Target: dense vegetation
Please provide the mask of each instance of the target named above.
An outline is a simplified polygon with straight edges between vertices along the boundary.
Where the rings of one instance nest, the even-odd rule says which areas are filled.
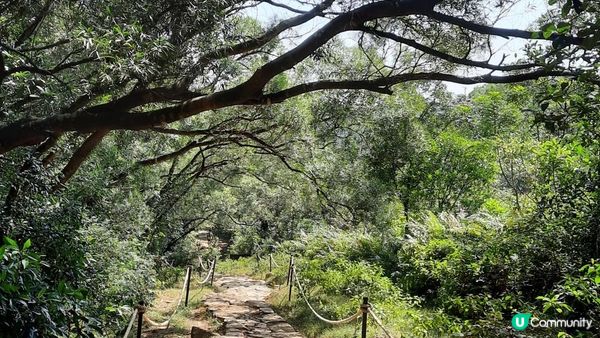
[[[359,298],[368,294],[391,328],[408,336],[465,335],[491,337],[514,334],[509,321],[516,312],[530,312],[545,318],[589,318],[600,324],[600,113],[598,63],[600,5],[593,1],[548,1],[549,9],[528,31],[493,27],[495,16],[507,14],[516,1],[355,1],[293,2],[207,0],[147,1],[26,1],[0,0],[0,237],[0,337],[22,337],[36,332],[45,337],[96,337],[122,334],[132,306],[141,300],[151,301],[154,289],[172,284],[180,267],[198,264],[197,257],[266,255],[272,249],[281,263],[295,253],[302,279],[322,312],[334,318],[351,314]],[[307,308],[298,300],[279,309],[307,333],[333,337],[353,333],[350,328],[334,331],[307,323]],[[492,63],[493,38],[528,39],[520,55]],[[276,7],[291,19],[274,22],[258,21],[249,13],[255,5]],[[577,330],[528,329],[523,336],[592,336],[593,331]],[[200,230],[229,245],[225,250],[198,248]],[[442,81],[480,85],[467,95],[453,94]],[[315,20],[321,29],[298,40],[293,31]],[[252,258],[222,264],[223,272],[251,264]]]

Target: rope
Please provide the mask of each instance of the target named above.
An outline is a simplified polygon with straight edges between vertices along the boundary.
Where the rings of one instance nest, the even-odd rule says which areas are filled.
[[[184,293],[185,293],[186,287],[191,281],[192,271],[190,267],[189,274],[186,273],[186,278],[183,284],[180,294],[178,302],[175,308],[168,318],[168,319],[163,322],[158,322],[154,321],[144,314],[144,320],[153,326],[164,327],[168,328],[172,319],[173,318],[182,302]],[[209,272],[204,280],[199,283],[202,285],[206,284],[209,280],[212,274],[214,274],[215,270],[216,258],[211,263]],[[201,259],[200,261],[201,265],[202,263]]]
[[[271,254],[269,254],[270,257],[274,267],[278,268],[279,267],[281,266],[278,264],[277,263],[273,257],[273,255]]]
[[[128,325],[124,335],[123,338],[127,338],[128,337],[134,322],[138,311],[136,307],[133,312],[131,316],[131,318]]]
[[[336,325],[344,324],[349,323],[354,320],[362,316],[362,311],[360,308],[356,313],[349,317],[344,319],[338,320],[330,320],[324,317],[317,313],[308,300],[300,283],[295,267],[292,267],[292,272],[295,278],[299,291],[306,303],[309,308],[317,318],[329,324]]]
[[[181,289],[179,300],[175,308],[172,313],[168,318],[167,320],[161,323],[156,322],[152,320],[147,316],[144,313],[144,318],[150,325],[155,326],[166,326],[166,328],[168,328],[170,324],[171,319],[172,319],[179,307],[183,298],[187,284],[190,282],[191,277],[191,267],[189,271],[190,273],[186,275],[186,279],[183,284],[182,291]]]
[[[374,320],[380,327],[386,335],[389,338],[394,338],[387,330],[381,321],[377,316],[371,309],[370,306],[367,311],[371,315]]]
[[[203,261],[202,257],[199,257],[199,263],[202,270],[205,271],[207,270],[203,263]]]
[[[199,283],[200,285],[200,290],[194,295],[192,297],[189,301],[191,302],[192,301],[199,295],[204,288],[208,281],[211,275],[211,273],[214,273],[214,270],[216,259],[212,261],[211,266],[211,270],[209,270],[209,272],[207,276],[204,280]]]
[[[210,278],[213,273],[214,275],[214,270],[216,259],[214,259],[211,264],[209,272],[203,281],[200,282],[201,285],[206,284]]]

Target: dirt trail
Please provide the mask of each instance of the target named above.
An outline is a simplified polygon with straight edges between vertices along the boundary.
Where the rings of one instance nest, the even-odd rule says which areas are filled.
[[[208,310],[222,325],[219,331],[223,335],[215,337],[230,337],[261,338],[302,338],[303,336],[298,332],[280,316],[275,313],[266,301],[267,296],[273,291],[264,282],[243,277],[220,277],[215,282],[217,292],[207,295],[204,303]]]

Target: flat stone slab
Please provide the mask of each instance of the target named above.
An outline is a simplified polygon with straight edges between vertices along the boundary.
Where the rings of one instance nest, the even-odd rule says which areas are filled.
[[[226,338],[276,338],[280,337],[293,338],[304,338],[295,329],[280,316],[276,314],[266,301],[266,299],[272,290],[264,281],[255,280],[245,277],[238,277],[224,276],[217,279],[214,284],[217,292],[207,295],[203,301],[211,315],[223,324],[220,330],[224,335],[217,337]]]

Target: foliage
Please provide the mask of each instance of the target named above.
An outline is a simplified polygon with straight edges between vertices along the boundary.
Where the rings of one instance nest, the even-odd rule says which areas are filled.
[[[0,267],[0,309],[2,314],[0,318],[0,331],[10,336],[23,336],[37,333],[42,335],[53,336],[66,336],[73,334],[84,337],[93,337],[100,329],[100,324],[95,318],[88,318],[85,308],[85,297],[82,290],[70,287],[65,280],[55,284],[44,275],[42,268],[48,267],[48,263],[43,261],[41,256],[32,250],[30,240],[25,241],[21,246],[11,238],[5,237],[4,243],[0,248],[2,260]]]
[[[568,276],[556,286],[554,290],[545,296],[539,296],[538,298],[543,304],[542,309],[543,313],[560,317],[567,317],[582,313],[586,314],[588,318],[597,321],[600,314],[600,274],[599,270],[600,266],[596,261],[592,260],[590,264],[587,264],[580,268],[577,274]]]

